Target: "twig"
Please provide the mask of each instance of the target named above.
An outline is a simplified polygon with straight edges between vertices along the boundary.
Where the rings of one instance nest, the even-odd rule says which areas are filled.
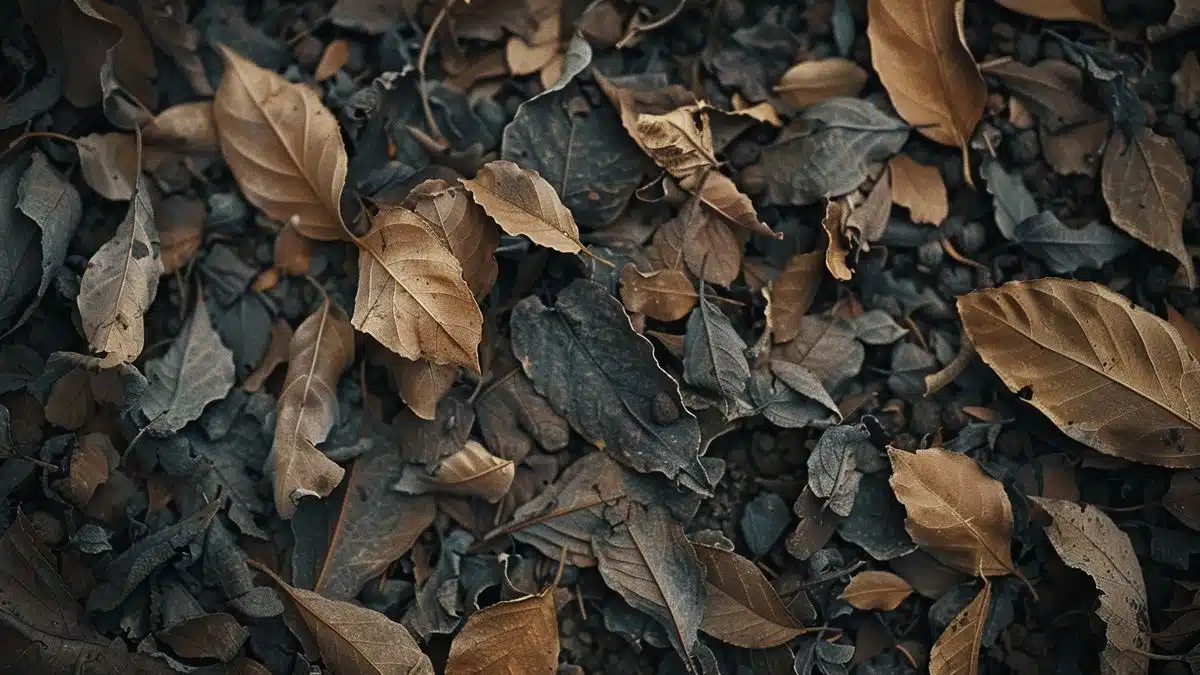
[[[418,57],[419,86],[422,104],[427,123],[432,134],[440,139],[445,140],[436,122],[429,102],[426,69],[426,63],[430,47],[433,39],[449,11],[454,4],[455,0],[448,0],[436,16],[425,36]]]

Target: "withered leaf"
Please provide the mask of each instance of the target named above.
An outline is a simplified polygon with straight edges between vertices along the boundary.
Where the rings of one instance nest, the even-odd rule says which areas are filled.
[[[1052,545],[1067,566],[1086,572],[1093,579],[1100,594],[1096,614],[1106,625],[1107,644],[1100,657],[1102,671],[1109,675],[1130,675],[1148,672],[1149,659],[1146,653],[1150,647],[1146,588],[1141,567],[1129,538],[1103,511],[1092,505],[1079,505],[1061,500],[1031,497],[1034,502],[1052,516],[1053,522],[1046,531]]]
[[[81,509],[85,508],[97,488],[107,480],[110,472],[109,457],[115,453],[112,443],[107,435],[100,433],[91,433],[78,437],[75,449],[71,454],[67,477],[54,485],[68,502]]]
[[[298,500],[305,496],[327,497],[343,478],[344,470],[324,455],[315,445],[325,440],[338,415],[337,386],[340,375],[354,359],[354,333],[344,311],[327,297],[320,307],[296,329],[289,346],[289,361],[283,388],[278,399],[274,440],[265,472],[272,477],[276,509],[282,518],[289,519],[294,515]]]
[[[810,422],[826,424],[830,421],[840,421],[841,417],[838,407],[815,374],[803,366],[786,361],[774,359],[770,363],[770,371],[785,385],[793,392],[802,396],[811,404],[815,404],[820,412]]]
[[[979,661],[984,629],[990,608],[991,592],[991,584],[985,579],[984,586],[975,597],[951,622],[937,640],[930,651],[929,675],[977,675],[980,671]]]
[[[124,201],[130,199],[134,189],[134,185],[139,169],[139,153],[136,139],[134,134],[116,132],[103,134],[93,134],[80,138],[78,144],[80,163],[80,170],[85,182],[98,194],[106,199],[114,201]]]
[[[831,318],[818,315],[808,315],[801,318],[799,331],[794,339],[783,345],[772,348],[772,358],[802,366],[818,378],[827,391],[835,391],[840,384],[858,373],[865,358],[865,347],[857,340],[855,326],[843,318]]]
[[[475,201],[508,234],[516,236],[524,235],[536,244],[566,253],[577,253],[586,249],[580,241],[578,225],[551,185],[535,171],[524,169],[511,161],[497,160],[484,165],[474,179],[460,179],[464,186],[469,190]]]
[[[158,635],[178,655],[185,658],[198,659],[212,658],[222,662],[231,661],[239,652],[242,646],[249,637],[249,630],[242,626],[232,615],[224,613],[213,613],[194,617],[172,626]]]
[[[822,434],[807,461],[809,487],[816,496],[827,499],[827,508],[839,516],[849,516],[854,504],[862,474],[857,470],[857,456],[864,447],[869,451],[874,451],[874,447],[870,442],[870,434],[863,425],[840,425],[829,428]]]
[[[1182,231],[1183,219],[1192,198],[1192,183],[1188,166],[1175,141],[1141,128],[1129,139],[1119,131],[1111,137],[1103,159],[1101,174],[1102,192],[1116,226],[1151,247],[1169,253],[1181,262],[1190,288],[1195,286],[1196,278],[1191,256],[1183,244]]]
[[[986,475],[975,461],[966,456],[940,448],[923,449],[913,453],[889,447],[888,453],[894,470],[889,483],[908,514],[905,525],[913,540],[944,563],[963,572],[983,576],[1017,574],[1009,549],[1012,529],[1012,507],[1002,483]]]
[[[293,587],[282,580],[273,571],[251,560],[250,565],[265,573],[289,597],[315,642],[326,665],[340,675],[378,675],[383,674],[434,675],[432,664],[422,652],[408,630],[379,612],[344,601],[329,599],[310,591]]]
[[[101,101],[102,91],[98,73],[108,51],[119,43],[123,36],[123,30],[95,10],[90,3],[75,1],[41,2],[37,0],[21,0],[21,15],[31,28],[47,59],[54,69],[62,74],[62,94],[74,107],[85,108],[93,106]]]
[[[460,450],[465,444],[475,420],[474,410],[460,396],[447,395],[438,402],[433,419],[427,420],[420,418],[410,411],[403,411],[393,420],[392,428],[401,457],[409,462],[431,464]]]
[[[306,85],[289,82],[275,72],[263,68],[222,45],[219,49],[227,69],[213,102],[213,111],[223,155],[243,193],[249,201],[275,220],[293,225],[302,234],[313,239],[330,240],[345,238],[345,232],[340,210],[340,200],[347,173],[347,157],[337,120],[322,104],[317,93]]]
[[[768,306],[768,311],[774,328],[773,339],[776,344],[789,342],[799,333],[801,320],[807,313],[819,288],[825,272],[824,260],[825,255],[822,250],[791,256],[778,278],[771,285],[771,300]]]
[[[244,389],[249,392],[255,392],[261,390],[267,380],[278,367],[287,363],[289,356],[289,348],[294,332],[290,325],[283,319],[277,319],[272,326],[270,342],[260,364],[247,377],[243,385]]]
[[[498,266],[493,255],[500,239],[498,231],[483,209],[472,201],[471,197],[463,187],[447,185],[444,181],[430,180],[417,185],[408,195],[405,205],[428,222],[433,232],[454,255],[461,265],[463,278],[477,299],[482,299],[490,290],[498,275]]]
[[[684,345],[684,371],[683,378],[688,384],[718,395],[724,403],[727,419],[733,417],[750,379],[750,366],[745,354],[746,345],[726,315],[709,300],[706,295],[700,295],[698,307],[692,311],[687,323]]]
[[[192,154],[215,152],[219,150],[219,139],[214,119],[213,103],[207,101],[174,105],[158,113],[143,130],[143,141],[148,147],[161,148]]]
[[[169,275],[180,269],[191,259],[198,249],[202,240],[207,208],[202,200],[172,195],[154,204],[155,220],[161,243],[161,256],[164,275]]]
[[[142,352],[145,336],[143,317],[157,294],[158,281],[163,269],[158,240],[153,221],[154,215],[145,181],[139,173],[136,187],[131,197],[128,211],[112,238],[98,249],[88,263],[81,280],[77,303],[89,345],[94,352],[104,354],[104,363],[110,366],[122,361],[133,362]]]
[[[1052,134],[1066,133],[1069,129],[1099,119],[1100,113],[1082,96],[1083,78],[1079,69],[1064,61],[1056,59],[1045,59],[1029,67],[1015,60],[1000,61],[986,66],[986,72],[999,78],[1004,85],[1030,108],[1042,127]]]
[[[209,403],[224,398],[234,383],[235,375],[232,351],[225,347],[212,325],[202,294],[198,294],[195,310],[189,320],[164,356],[146,363],[146,374],[150,385],[141,403],[141,411],[149,421],[147,429],[152,435],[163,436],[179,431],[186,424],[198,418]]]
[[[471,291],[464,280],[461,266],[448,247],[426,226],[420,216],[404,208],[390,208],[375,216],[371,232],[356,241],[360,249],[359,276],[352,326],[373,336],[384,346],[403,357],[411,359],[426,358],[438,364],[454,363],[479,371],[478,347],[482,338],[483,317]]]
[[[1013,230],[1013,239],[1032,254],[1043,260],[1050,271],[1060,274],[1069,274],[1080,268],[1099,268],[1134,248],[1137,244],[1132,238],[1101,222],[1094,221],[1083,227],[1078,228],[1066,226],[1052,212],[1044,211],[1019,223]]]
[[[1182,523],[1194,530],[1200,531],[1200,471],[1194,470],[1187,471],[1175,471],[1171,477],[1169,488],[1162,498],[1163,506]]]
[[[1192,355],[1200,359],[1200,327],[1193,323],[1183,316],[1172,306],[1168,304],[1166,307],[1167,321],[1177,331],[1184,342],[1187,346]]]
[[[890,611],[895,609],[913,592],[913,588],[906,580],[891,572],[876,570],[868,570],[854,575],[849,583],[838,597],[858,609],[865,610]]]
[[[622,270],[620,292],[622,302],[628,311],[644,314],[659,321],[675,321],[684,317],[697,305],[697,294],[692,282],[684,272],[678,269],[668,268],[645,273],[639,271],[634,263],[627,263]]]
[[[907,155],[896,155],[889,160],[888,167],[890,174],[892,200],[898,205],[908,208],[912,222],[939,225],[949,214],[949,206],[946,187],[940,171],[937,167],[918,163]]]
[[[458,375],[458,367],[450,364],[436,364],[423,359],[414,361],[393,355],[386,363],[402,399],[417,416],[425,420],[433,420],[436,416],[437,405],[442,398],[451,388]]]
[[[691,273],[709,283],[728,286],[734,282],[741,270],[744,244],[725,221],[710,209],[704,208],[700,199],[692,198],[680,211],[676,217],[661,225],[655,232],[648,255],[660,267],[679,268],[681,260]]]
[[[570,426],[535,389],[532,383],[512,358],[506,354],[505,358],[495,360],[493,367],[510,374],[501,376],[502,380],[487,388],[479,397],[476,404],[480,428],[486,443],[498,456],[518,462],[534,451],[535,443],[551,453],[566,448],[570,437]]]
[[[872,63],[899,114],[921,134],[936,142],[964,149],[982,116],[987,93],[985,83],[961,35],[956,14],[963,11],[962,3],[954,0],[926,0],[902,6],[883,0],[869,0],[867,37],[871,46]]]
[[[824,401],[828,395],[815,377],[804,368],[781,361],[781,370],[798,369],[800,377],[792,377],[793,381],[802,382],[806,375],[816,387],[795,389],[770,372],[759,370],[752,371],[749,389],[752,400],[767,420],[777,426],[785,428],[803,428],[809,426],[822,426],[841,420],[834,403],[828,407]]]
[[[684,534],[682,525],[664,507],[652,505],[643,511],[637,512],[608,535],[594,538],[593,545],[600,573],[608,587],[620,594],[631,606],[652,616],[666,628],[671,642],[685,662],[690,662],[697,642],[697,633],[704,618],[706,602],[705,568],[697,556],[696,550]]]
[[[556,605],[552,586],[539,593],[492,605],[472,615],[452,642],[446,668],[446,675],[487,675],[500,672],[551,675],[557,671],[560,650]]]
[[[996,0],[999,4],[1011,10],[1030,16],[1053,21],[1078,21],[1090,23],[1104,29],[1109,27],[1104,8],[1103,0],[1053,0],[1049,1],[1029,0]]]
[[[712,546],[693,544],[697,558],[704,565],[705,593],[706,597],[703,621],[700,626],[701,631],[727,643],[749,649],[764,649],[785,644],[805,631],[791,614],[772,586],[753,562],[737,554]]]
[[[1012,391],[1031,389],[1030,403],[1049,417],[1065,434],[1102,452],[1136,461],[1170,467],[1200,466],[1200,364],[1176,331],[1165,321],[1131,304],[1124,296],[1092,283],[1049,278],[1008,284],[999,288],[976,292],[959,298],[959,311],[967,336],[985,361],[992,367]]]
[[[490,503],[496,503],[508,492],[515,474],[514,463],[491,454],[485,447],[473,440],[468,440],[461,450],[440,460],[430,473],[414,465],[408,468],[392,489],[408,494],[440,493],[468,497],[478,497]]]
[[[639,472],[659,471],[674,479],[690,478],[701,492],[707,492],[708,479],[697,456],[701,436],[696,418],[684,410],[677,383],[657,364],[650,341],[635,332],[619,302],[596,283],[577,279],[559,294],[554,308],[547,307],[535,295],[523,300],[514,308],[511,320],[513,351],[539,392],[588,441]],[[670,404],[680,411],[673,420],[663,416],[660,410]]]
[[[285,226],[277,235],[274,248],[274,263],[277,268],[290,275],[302,276],[308,274],[311,262],[313,250],[312,242],[299,233],[295,227]]]
[[[868,74],[862,67],[850,60],[836,57],[832,57],[801,62],[787,70],[780,79],[774,90],[784,102],[795,108],[803,108],[833,98],[858,96],[868,79]]]

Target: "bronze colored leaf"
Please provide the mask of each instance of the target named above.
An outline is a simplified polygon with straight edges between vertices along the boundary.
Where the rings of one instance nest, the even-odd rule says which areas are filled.
[[[739,555],[711,546],[694,544],[697,557],[705,568],[706,601],[703,621],[699,630],[726,643],[749,649],[764,649],[784,644],[803,633],[804,629],[789,611],[774,589],[754,563]]]
[[[303,276],[308,274],[313,252],[313,246],[310,240],[301,235],[297,229],[289,225],[285,225],[276,238],[274,249],[274,266],[290,275]]]
[[[540,675],[552,675],[557,672],[560,646],[554,594],[552,585],[539,593],[492,605],[472,615],[452,642],[446,668],[446,675],[491,675],[497,673]]]
[[[628,311],[645,314],[651,318],[661,321],[674,321],[683,318],[694,308],[697,302],[697,295],[692,283],[685,273],[677,269],[663,269],[647,273],[640,272],[633,263],[629,263],[622,269],[620,294],[622,302]]]
[[[979,353],[1012,391],[1030,391],[1029,402],[1054,422],[1067,435],[1102,452],[1134,461],[1176,468],[1200,466],[1200,364],[1171,324],[1131,304],[1124,296],[1092,283],[1049,278],[1012,284],[959,297],[958,306],[966,334]]]
[[[810,253],[798,254],[791,257],[777,279],[771,285],[771,299],[767,310],[774,328],[773,339],[776,344],[786,343],[794,339],[800,330],[800,321],[808,312],[824,277],[826,252],[815,251]]]
[[[244,389],[249,392],[255,392],[260,390],[277,367],[288,362],[290,345],[294,332],[290,325],[284,319],[277,319],[272,326],[271,338],[262,360],[258,367],[248,375],[243,385]]]
[[[419,418],[426,420],[435,420],[438,403],[451,388],[458,375],[458,367],[450,364],[436,364],[424,359],[414,361],[390,353],[391,358],[387,359],[386,365],[402,399]]]
[[[852,278],[853,272],[846,263],[849,254],[844,241],[843,233],[849,214],[849,208],[842,199],[831,199],[827,202],[825,214],[822,220],[822,226],[827,236],[827,247],[824,253],[826,267],[834,278],[840,281],[847,281]]]
[[[930,675],[978,675],[983,633],[990,606],[991,586],[985,578],[984,586],[972,601],[951,622],[932,647],[930,654],[929,671]]]
[[[858,97],[866,83],[869,74],[861,67],[851,60],[835,57],[803,61],[792,67],[784,73],[774,90],[784,102],[795,108],[803,108],[829,99],[841,97]]]
[[[581,242],[578,227],[571,213],[563,203],[551,185],[536,172],[522,168],[508,160],[496,160],[484,165],[473,180],[460,179],[464,186],[469,190],[477,204],[507,233],[515,236],[524,235],[536,244],[566,253],[576,253],[586,250]]]
[[[896,496],[907,511],[906,529],[917,544],[947,565],[966,573],[984,576],[1017,574],[1009,549],[1012,527],[1012,508],[1002,483],[986,475],[971,457],[940,448],[923,449],[913,453],[889,447],[888,453],[894,468],[890,483]]]
[[[1115,225],[1152,248],[1169,253],[1182,263],[1189,287],[1195,287],[1196,277],[1191,257],[1184,245],[1182,234],[1184,216],[1192,199],[1193,189],[1190,169],[1174,140],[1156,134],[1146,128],[1140,128],[1129,140],[1121,131],[1113,134],[1104,155],[1101,171],[1101,188]]]
[[[1106,625],[1107,645],[1099,658],[1104,675],[1143,675],[1148,672],[1149,659],[1146,653],[1150,646],[1146,587],[1141,566],[1129,538],[1103,511],[1092,505],[1079,505],[1061,500],[1031,497],[1034,502],[1052,516],[1053,522],[1046,530],[1049,540],[1065,564],[1088,574],[1093,579],[1100,594],[1096,614]]]
[[[161,247],[162,275],[169,275],[182,268],[192,257],[198,249],[202,239],[207,210],[205,203],[199,199],[173,195],[153,204]]]
[[[209,100],[175,105],[158,113],[143,130],[143,140],[148,147],[162,148],[185,153],[200,153],[215,152],[219,150],[219,138],[215,124],[213,104]]]
[[[913,592],[913,588],[905,579],[891,572],[876,570],[869,570],[855,574],[839,597],[858,609],[865,610],[888,611],[894,610]]]
[[[408,195],[405,205],[426,220],[434,234],[441,240],[460,262],[465,280],[477,299],[481,299],[488,294],[498,275],[498,266],[493,255],[499,242],[499,233],[493,222],[479,205],[473,202],[469,193],[461,186],[450,186],[441,180],[430,180],[417,185]]]
[[[222,662],[229,662],[236,656],[249,636],[249,631],[238,622],[232,615],[225,613],[213,613],[192,617],[172,626],[157,634],[179,656],[192,659],[215,659]]]
[[[999,4],[1011,10],[1030,16],[1046,20],[1057,21],[1077,21],[1090,23],[1101,28],[1108,29],[1109,25],[1105,13],[1103,0],[996,0]]]
[[[134,189],[134,183],[139,170],[139,159],[137,141],[133,134],[115,132],[103,134],[91,134],[79,139],[78,144],[81,174],[88,186],[103,198],[113,201],[124,201],[130,199]]]
[[[438,364],[455,363],[479,372],[478,347],[482,338],[483,317],[471,291],[464,280],[458,260],[417,214],[403,208],[382,210],[375,218],[371,232],[356,241],[360,249],[358,288],[352,322],[354,327],[373,336],[384,346],[403,357],[415,360],[424,358]]]
[[[304,496],[328,496],[343,478],[344,470],[324,455],[315,445],[325,440],[338,415],[337,384],[339,377],[354,358],[354,332],[343,310],[326,297],[320,308],[300,325],[290,341],[288,369],[277,406],[274,441],[265,473],[272,476],[276,509],[283,519],[289,519],[295,514],[297,503]]]
[[[218,46],[227,67],[212,105],[222,152],[240,188],[249,201],[277,221],[293,224],[302,235],[318,240],[337,240],[346,236],[340,210],[340,200],[347,173],[347,157],[337,120],[322,104],[317,93],[308,86],[289,82],[275,72],[262,68],[226,47]]]
[[[248,564],[268,575],[292,602],[316,644],[326,667],[339,675],[434,675],[432,664],[406,629],[379,612],[344,601],[328,599],[313,592],[290,586],[269,569],[251,559]]]
[[[651,114],[639,114],[634,125],[635,138],[647,153],[659,166],[677,179],[683,180],[704,172],[718,164],[713,146],[712,131],[706,111],[698,106],[685,106],[661,115]]]
[[[515,474],[514,462],[493,455],[479,443],[469,439],[462,449],[440,460],[432,471],[427,473],[423,468],[414,465],[404,472],[403,477],[394,485],[394,489],[403,493],[413,494],[440,493],[468,497],[478,497],[490,503],[496,503],[509,491]]]
[[[895,204],[908,208],[913,222],[939,225],[948,216],[949,206],[946,187],[940,171],[937,167],[918,163],[907,155],[895,155],[889,161],[889,169],[891,177],[891,196]]]
[[[86,506],[99,486],[107,481],[110,473],[109,456],[116,456],[115,450],[108,436],[101,433],[91,433],[79,437],[70,458],[67,477],[53,485],[67,501],[81,509]]]
[[[964,159],[969,139],[982,115],[987,94],[986,86],[973,58],[962,39],[956,14],[962,12],[962,3],[954,0],[869,0],[867,33],[874,67],[900,116],[920,133],[933,141],[963,149]]]
[[[330,78],[348,62],[350,54],[349,43],[346,39],[335,39],[326,46],[314,70],[314,81],[321,82]]]
[[[1168,323],[1177,331],[1193,356],[1200,360],[1200,328],[1183,316],[1171,305],[1167,305],[1166,310]]]

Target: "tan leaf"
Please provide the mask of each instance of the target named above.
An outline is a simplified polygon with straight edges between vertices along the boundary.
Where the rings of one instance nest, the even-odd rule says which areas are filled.
[[[868,0],[868,36],[873,64],[898,113],[921,134],[939,143],[962,148],[965,154],[969,140],[982,115],[987,94],[985,84],[972,56],[961,38],[956,13],[961,11],[963,3],[953,0]]]
[[[647,253],[655,267],[665,267],[678,268],[682,262],[692,274],[712,284],[728,286],[734,282],[741,270],[744,246],[743,242],[730,228],[727,223],[711,210],[703,208],[700,200],[693,198],[682,208],[677,216],[663,224],[656,230]]]
[[[507,233],[515,236],[524,235],[536,244],[566,253],[576,253],[586,250],[581,242],[578,227],[571,213],[563,203],[551,185],[536,172],[522,168],[508,160],[495,160],[483,166],[473,180],[461,179],[462,183],[471,193],[476,203]]]
[[[161,245],[162,275],[172,274],[183,267],[197,251],[202,240],[207,211],[205,203],[199,199],[173,195],[154,203],[155,219]]]
[[[314,81],[321,82],[330,78],[349,61],[349,42],[344,39],[335,39],[326,46],[314,70]]]
[[[916,543],[947,565],[966,573],[987,576],[1017,573],[1009,550],[1012,527],[1012,508],[1002,483],[986,475],[971,457],[940,448],[921,449],[914,453],[889,447],[888,453],[894,468],[890,483],[897,498],[907,511],[906,528]]]
[[[759,220],[758,215],[749,197],[739,191],[732,179],[713,168],[678,181],[681,187],[697,197],[703,203],[726,220],[743,228],[761,235],[781,239],[783,234],[773,232],[765,223]]]
[[[278,367],[288,362],[290,345],[294,332],[290,325],[284,319],[277,319],[272,326],[271,339],[261,362],[255,370],[248,375],[242,387],[249,392],[255,392],[261,390],[267,380]]]
[[[808,312],[824,277],[825,265],[825,252],[815,251],[810,253],[798,254],[791,257],[778,277],[771,285],[771,300],[768,311],[774,330],[773,338],[776,344],[790,342],[800,331],[800,321]]]
[[[635,139],[658,165],[677,179],[687,179],[718,165],[713,146],[712,131],[706,110],[698,106],[684,106],[662,115],[648,114],[638,114],[635,125]]]
[[[895,204],[909,209],[911,219],[915,222],[939,225],[949,214],[949,206],[946,187],[938,167],[918,163],[907,155],[896,155],[889,160],[889,169],[891,180],[892,198]]]
[[[885,171],[873,185],[863,200],[854,207],[846,220],[844,228],[853,234],[852,241],[857,242],[863,250],[867,250],[866,242],[875,242],[882,236],[891,214],[892,200],[890,173]]]
[[[980,354],[1012,391],[1029,391],[1028,401],[1054,422],[1067,435],[1102,452],[1135,461],[1177,468],[1200,466],[1200,364],[1171,324],[1131,304],[1125,297],[1097,284],[1050,278],[1012,284],[959,297],[958,306],[965,332]]]
[[[90,433],[78,437],[75,448],[70,457],[67,477],[55,484],[56,488],[68,502],[81,509],[85,508],[98,487],[107,481],[110,471],[109,456],[115,456],[116,452],[108,436],[101,433]]]
[[[557,672],[560,646],[554,594],[552,586],[539,593],[492,605],[470,616],[463,628],[452,642],[446,668],[446,675],[490,675],[496,673],[516,673],[532,675],[552,675]]]
[[[425,358],[438,364],[455,363],[479,372],[478,347],[482,338],[483,317],[469,287],[463,279],[460,263],[417,214],[403,208],[391,208],[376,214],[371,232],[356,241],[360,249],[359,278],[353,321],[354,327],[373,336],[384,346],[403,357],[415,360]]]
[[[514,463],[491,454],[483,445],[473,440],[468,440],[462,449],[440,460],[432,472],[426,473],[423,468],[412,466],[393,488],[400,492],[410,494],[440,493],[468,497],[478,497],[490,503],[496,503],[507,494],[516,472]]]
[[[1102,192],[1116,226],[1153,248],[1169,253],[1179,260],[1185,271],[1189,287],[1195,287],[1195,272],[1191,258],[1184,245],[1182,233],[1183,221],[1192,197],[1191,171],[1174,140],[1160,136],[1146,128],[1139,128],[1130,141],[1122,131],[1114,133],[1105,152],[1101,172]]]
[[[827,202],[825,215],[822,220],[822,226],[827,236],[828,242],[827,247],[824,253],[826,267],[834,278],[840,281],[847,281],[852,278],[853,272],[847,265],[848,252],[843,237],[843,231],[850,211],[842,199],[832,199]]]
[[[423,359],[416,361],[390,354],[391,358],[387,360],[386,365],[402,399],[420,419],[435,420],[438,403],[450,389],[458,375],[458,367],[450,364],[438,365]]]
[[[283,519],[290,519],[295,513],[298,500],[305,496],[327,497],[343,478],[344,470],[324,455],[316,446],[325,440],[338,416],[337,385],[339,377],[354,358],[354,332],[343,310],[326,297],[320,308],[297,327],[289,345],[289,361],[285,382],[277,403],[275,435],[267,472],[272,476],[276,509]]]
[[[1150,647],[1146,588],[1140,563],[1127,534],[1118,528],[1109,516],[1093,505],[1083,506],[1060,500],[1032,497],[1033,501],[1053,517],[1053,522],[1046,530],[1049,540],[1065,564],[1088,574],[1094,581],[1099,594],[1099,604],[1095,613],[1106,625],[1107,645],[1100,658],[1102,672],[1108,675],[1146,675],[1150,659],[1144,654]]]
[[[1181,61],[1178,69],[1171,79],[1175,87],[1175,97],[1174,106],[1177,113],[1185,114],[1189,111],[1200,107],[1200,59],[1194,50],[1186,54]]]
[[[327,599],[311,591],[293,587],[285,582],[269,569],[250,559],[249,565],[268,575],[276,585],[291,601],[315,642],[325,665],[339,675],[435,675],[432,665],[406,629],[379,612],[344,601]]]
[[[311,241],[300,234],[297,229],[289,225],[285,225],[276,238],[274,249],[274,266],[290,275],[303,276],[308,274],[313,252],[313,247]]]
[[[1040,133],[1039,137],[1047,163],[1060,175],[1084,175],[1095,178],[1100,169],[1100,163],[1110,131],[1111,123],[1108,119],[1102,119],[1083,124],[1057,134],[1050,133],[1043,128]]]
[[[337,120],[322,104],[317,93],[308,86],[289,82],[275,72],[260,67],[225,47],[220,46],[226,69],[213,103],[213,112],[223,154],[240,188],[249,201],[277,221],[294,224],[302,235],[318,240],[334,240],[346,237],[340,210],[340,200],[347,174],[347,157]]]
[[[1054,21],[1077,21],[1090,23],[1099,27],[1107,29],[1109,25],[1105,14],[1103,0],[997,0],[998,4],[1016,12],[1042,19]]]
[[[134,134],[113,132],[104,134],[91,134],[80,139],[78,144],[81,173],[85,181],[97,194],[111,201],[124,201],[130,199],[139,169],[139,162],[137,142]]]
[[[465,280],[477,299],[482,299],[490,290],[498,275],[498,266],[493,255],[499,241],[499,232],[485,211],[471,199],[470,194],[461,186],[450,186],[441,180],[429,180],[417,185],[406,198],[405,206],[425,219],[433,232],[449,249],[460,262]]]
[[[705,567],[706,600],[704,617],[699,630],[724,642],[740,647],[752,649],[763,649],[784,644],[804,632],[804,628],[791,614],[772,586],[753,562],[737,554],[706,545],[693,544],[698,558]]]
[[[851,60],[835,57],[800,62],[784,73],[774,90],[785,103],[796,108],[803,108],[832,98],[843,97],[857,97],[861,92],[868,78],[868,72]]]
[[[1200,328],[1183,316],[1171,305],[1166,305],[1167,322],[1177,331],[1193,356],[1200,362]]]
[[[546,3],[548,11],[540,11],[537,20],[537,26],[530,40],[514,35],[506,43],[505,60],[512,75],[521,76],[529,75],[540,71],[559,53],[561,26],[561,2]]]
[[[676,269],[664,269],[642,274],[633,263],[629,263],[622,269],[620,294],[622,302],[628,311],[645,314],[654,319],[662,321],[674,321],[683,318],[694,308],[697,302],[697,295],[691,281],[684,272]]]
[[[985,579],[984,586],[975,597],[950,623],[934,644],[930,652],[929,671],[930,675],[978,675],[980,654],[983,633],[990,606],[991,586]]]
[[[839,597],[858,609],[865,610],[890,611],[895,609],[913,592],[913,588],[906,580],[891,572],[875,570],[868,570],[855,575]]]
[[[215,152],[219,149],[219,139],[214,119],[213,103],[207,101],[177,104],[157,114],[143,130],[143,139],[146,146],[160,147],[188,153]]]

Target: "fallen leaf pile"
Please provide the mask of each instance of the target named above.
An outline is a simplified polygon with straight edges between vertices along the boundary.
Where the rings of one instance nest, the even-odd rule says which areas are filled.
[[[517,674],[981,675],[985,673],[1183,674],[1200,656],[1200,305],[1195,267],[1200,251],[1200,6],[1193,0],[1130,3],[1083,0],[441,1],[20,0],[0,10],[0,505],[0,672],[121,674]]]

